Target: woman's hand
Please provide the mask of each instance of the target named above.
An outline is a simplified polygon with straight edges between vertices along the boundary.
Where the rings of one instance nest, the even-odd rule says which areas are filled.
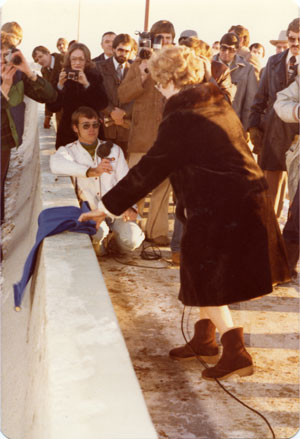
[[[96,228],[97,230],[104,219],[105,219],[106,215],[104,212],[96,209],[86,213],[81,214],[79,218],[78,219],[79,222],[85,222],[91,220],[92,220],[96,222]]]
[[[77,82],[78,82],[84,86],[84,87],[88,87],[90,84],[87,79],[86,75],[85,75],[84,71],[80,71],[82,70],[78,71],[78,78]]]
[[[63,69],[62,69],[59,75],[58,85],[59,85],[62,89],[67,79],[67,72]]]
[[[125,222],[130,221],[135,221],[137,217],[137,211],[132,208],[128,208],[122,215],[123,219]]]

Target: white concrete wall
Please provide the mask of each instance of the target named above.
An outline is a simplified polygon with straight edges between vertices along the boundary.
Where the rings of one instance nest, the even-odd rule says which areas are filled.
[[[15,352],[11,357],[18,361],[24,361],[24,379],[26,383],[22,392],[23,400],[17,403],[22,414],[22,424],[16,428],[7,408],[7,399],[2,397],[4,408],[2,418],[3,433],[11,438],[34,439],[155,439],[157,435],[153,426],[107,291],[90,239],[87,235],[66,232],[45,239],[39,253],[38,267],[31,285],[27,289],[21,313],[15,313],[13,321],[22,323],[22,330],[26,328],[26,336],[21,337],[27,346],[20,359]],[[40,192],[41,208],[68,205],[78,205],[70,179],[51,175],[49,168],[49,156],[53,151],[50,130],[41,130],[41,171]],[[9,391],[9,386],[5,386],[5,392]]]

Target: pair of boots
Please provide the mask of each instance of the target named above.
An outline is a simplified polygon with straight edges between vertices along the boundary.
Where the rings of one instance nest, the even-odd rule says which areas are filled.
[[[242,376],[247,376],[253,374],[253,363],[250,354],[246,351],[243,336],[243,328],[234,328],[224,333],[221,338],[221,342],[223,346],[223,351],[220,359],[218,353],[219,349],[215,339],[215,334],[216,328],[210,319],[201,319],[195,325],[195,334],[189,343],[181,347],[172,349],[169,354],[172,359],[183,360],[192,359],[198,356],[202,358],[205,362],[217,365],[206,369],[202,373],[202,377],[207,380],[224,379],[234,374]]]

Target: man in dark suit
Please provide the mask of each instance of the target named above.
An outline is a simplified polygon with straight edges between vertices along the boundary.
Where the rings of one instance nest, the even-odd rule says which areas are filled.
[[[104,52],[97,57],[91,60],[93,61],[97,63],[97,62],[104,61],[109,58],[113,55],[113,42],[116,35],[114,32],[110,31],[106,32],[102,35],[101,43],[101,46]]]
[[[113,41],[113,56],[106,60],[95,63],[103,78],[103,82],[109,102],[108,106],[102,111],[102,117],[104,121],[104,136],[106,140],[111,140],[122,148],[122,149],[126,158],[127,154],[127,144],[128,142],[131,114],[132,103],[120,104],[118,96],[118,87],[125,76],[130,66],[128,61],[129,59],[133,44],[132,38],[127,34],[118,34]]]
[[[287,31],[288,42],[289,48],[283,52],[274,55],[270,57],[261,78],[258,91],[255,97],[250,116],[249,123],[249,129],[251,140],[254,146],[254,152],[258,154],[258,160],[259,164],[264,171],[265,177],[268,183],[272,202],[277,217],[280,217],[286,191],[287,177],[285,159],[285,153],[289,148],[293,140],[295,134],[298,134],[298,124],[284,124],[274,110],[273,105],[276,99],[277,93],[287,87],[295,78],[299,62],[300,50],[299,46],[300,32],[300,18],[296,18],[289,25]]]
[[[51,53],[46,47],[42,46],[38,46],[33,49],[32,56],[35,62],[41,65],[41,72],[43,77],[48,81],[56,88],[61,70],[62,69],[63,55],[58,53]],[[50,121],[53,113],[47,109],[47,106],[45,106],[45,111],[44,128],[50,128]],[[59,111],[56,115],[56,122],[58,126],[61,115]]]

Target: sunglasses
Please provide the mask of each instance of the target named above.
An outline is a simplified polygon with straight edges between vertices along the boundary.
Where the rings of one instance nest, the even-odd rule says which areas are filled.
[[[100,123],[96,122],[92,123],[84,122],[78,124],[83,126],[81,127],[85,130],[88,130],[91,126],[94,129],[98,129],[100,127]]]
[[[291,43],[295,43],[297,40],[299,43],[300,39],[299,37],[293,37],[289,36],[288,39]]]
[[[221,45],[220,48],[220,50],[224,52],[227,51],[230,53],[234,53],[236,52],[236,48],[232,47],[224,46],[226,45]]]

